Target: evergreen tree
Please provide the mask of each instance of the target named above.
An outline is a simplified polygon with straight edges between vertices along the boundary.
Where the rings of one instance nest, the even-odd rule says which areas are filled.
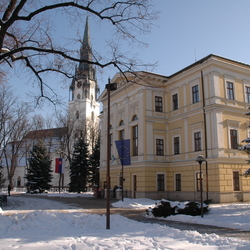
[[[26,176],[28,183],[26,184],[29,188],[31,192],[37,190],[39,190],[39,192],[43,192],[46,190],[50,189],[51,185],[48,183],[50,183],[52,179],[51,160],[49,153],[46,148],[43,142],[44,141],[39,141],[36,145],[35,144],[30,152],[30,158],[28,159],[29,167]]]
[[[95,143],[94,147],[90,156],[90,176],[89,181],[91,185],[91,186],[95,185],[99,186],[99,174],[100,156],[100,137],[99,135]]]
[[[4,184],[5,180],[2,170],[3,166],[2,168],[2,163],[0,160],[0,188],[2,188]]]
[[[250,137],[247,138],[241,141],[244,143],[246,143],[245,145],[241,145],[239,148],[240,151],[245,151],[243,152],[247,153],[248,157],[249,157],[248,164],[250,164]],[[250,168],[244,172],[243,175],[243,176],[247,177],[250,176]],[[246,115],[247,116],[249,117],[249,122],[250,120],[250,112],[247,112]],[[250,106],[248,109],[250,110]]]
[[[74,146],[74,149],[70,166],[70,175],[69,192],[76,192],[80,193],[82,191],[86,191],[89,172],[89,154],[88,145],[83,138],[80,138]]]

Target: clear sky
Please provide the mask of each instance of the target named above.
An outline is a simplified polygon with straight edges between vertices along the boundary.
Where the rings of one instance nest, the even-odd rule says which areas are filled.
[[[152,72],[168,76],[176,72],[202,58],[210,54],[214,54],[245,63],[250,64],[250,0],[153,0],[156,9],[161,11],[159,19],[155,21],[155,25],[152,31],[149,35],[138,37],[149,45],[144,49],[136,47],[128,46],[124,49],[124,54],[128,51],[133,51],[139,55],[142,61],[152,63],[158,62],[158,66]],[[110,34],[108,28],[97,26],[95,21],[90,16],[89,20],[92,48],[95,50],[105,50],[104,41],[108,39]],[[73,40],[83,35],[86,16],[82,17],[74,30],[60,17],[55,15],[53,19],[61,25],[56,30],[63,36],[72,37]],[[10,76],[10,82],[14,89],[19,89],[18,91],[22,98],[30,91],[36,91],[36,87],[29,83],[26,76],[19,76],[19,80],[13,75]],[[53,89],[61,96],[66,105],[68,101],[68,86],[60,84],[61,79],[53,79]],[[116,72],[109,69],[98,75],[98,82],[102,92],[108,80],[108,77],[112,78]],[[48,104],[44,108],[44,114],[48,111]],[[74,43],[75,48],[80,48],[80,44]],[[68,84],[72,83],[69,80]]]

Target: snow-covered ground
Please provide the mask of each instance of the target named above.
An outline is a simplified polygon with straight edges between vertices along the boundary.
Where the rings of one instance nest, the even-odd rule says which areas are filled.
[[[153,249],[193,249],[196,247],[207,250],[215,250],[219,249],[224,250],[235,249],[250,250],[250,241],[244,241],[233,238],[224,238],[217,235],[202,235],[195,231],[182,231],[165,226],[154,224],[146,224],[130,220],[119,215],[111,215],[110,220],[110,229],[106,229],[106,216],[95,215],[84,213],[83,210],[71,205],[49,200],[34,198],[30,195],[27,199],[13,196],[8,197],[8,206],[0,210],[0,249],[43,250],[68,249],[75,250],[79,249],[90,250],[96,249],[100,250],[113,249],[125,250],[136,249],[140,250]],[[237,203],[239,204],[215,205],[211,205],[211,212],[203,218],[180,215],[169,217],[167,219],[214,225],[250,230],[250,203]],[[147,199],[129,199],[125,198],[123,202],[119,201],[112,204],[115,207],[121,207],[135,209],[146,209],[149,207],[153,207],[156,201]],[[75,197],[76,195],[68,194],[64,193],[60,194],[53,193],[46,195],[53,196],[66,196]],[[89,196],[93,194],[82,194],[81,196]]]

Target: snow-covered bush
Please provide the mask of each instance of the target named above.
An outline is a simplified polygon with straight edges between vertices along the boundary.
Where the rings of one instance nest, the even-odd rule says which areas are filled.
[[[166,200],[161,200],[158,204],[156,203],[154,208],[150,208],[146,211],[147,215],[152,215],[155,217],[163,217],[165,218],[172,215],[181,214],[196,216],[201,215],[201,203],[192,201],[190,202],[173,202]],[[209,201],[205,201],[203,204],[203,213],[205,214],[209,212],[209,208],[208,205],[211,201],[210,199]]]

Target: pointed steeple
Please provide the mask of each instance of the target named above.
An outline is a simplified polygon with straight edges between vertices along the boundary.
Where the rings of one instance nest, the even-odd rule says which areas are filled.
[[[72,100],[77,99],[90,98],[91,88],[93,89],[93,85],[94,87],[94,91],[92,92],[93,98],[97,99],[97,95],[99,92],[99,87],[97,83],[96,75],[96,71],[92,64],[88,62],[93,62],[93,57],[91,44],[90,39],[90,34],[88,18],[87,16],[84,32],[83,39],[81,43],[80,52],[80,59],[82,60],[76,68],[75,74],[72,80],[72,82],[70,86],[70,90],[72,93]]]
[[[91,61],[92,59],[92,50],[90,40],[90,34],[88,21],[88,17],[87,16],[86,21],[84,33],[83,40],[80,53],[80,59],[83,59]]]
[[[76,78],[77,80],[87,78],[95,80],[95,70],[92,66],[91,64],[87,63],[92,61],[92,50],[90,40],[90,34],[89,27],[88,18],[87,16],[85,27],[83,39],[80,51],[80,59],[86,61],[88,61],[86,62],[80,62],[78,68]]]

